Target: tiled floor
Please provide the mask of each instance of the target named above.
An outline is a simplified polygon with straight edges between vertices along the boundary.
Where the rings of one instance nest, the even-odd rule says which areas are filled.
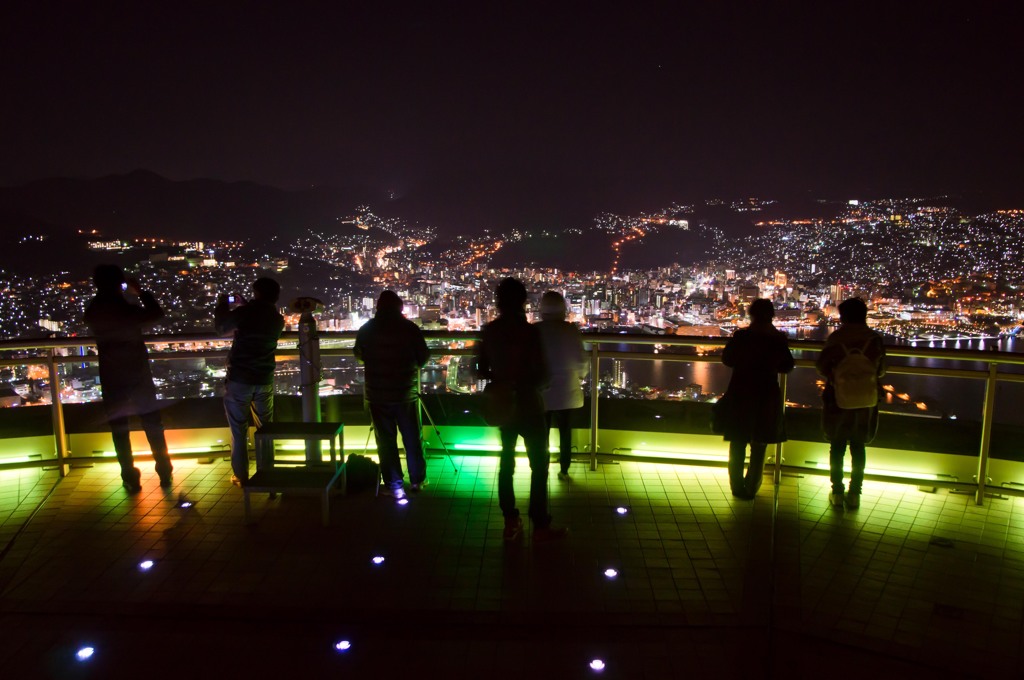
[[[731,498],[724,470],[628,462],[603,464],[594,472],[576,464],[571,484],[551,478],[551,508],[557,522],[571,526],[570,539],[555,545],[503,544],[496,498],[496,458],[469,456],[431,459],[432,484],[403,507],[367,492],[340,499],[332,506],[332,526],[321,527],[316,498],[254,496],[255,525],[242,524],[242,494],[229,484],[227,463],[176,462],[174,490],[162,492],[150,470],[144,470],[142,495],[126,497],[113,464],[74,471],[60,483],[53,471],[0,472],[0,668],[20,671],[12,677],[161,677],[246,672],[254,677],[332,673],[362,678],[386,670],[429,677],[597,677],[587,664],[598,657],[607,663],[601,677],[674,678],[700,674],[716,677],[889,676],[925,669],[939,677],[1020,671],[1024,593],[1024,499],[993,499],[979,509],[971,497],[869,482],[859,511],[836,511],[828,505],[826,478],[784,476],[777,495],[767,484],[753,503]],[[529,472],[524,460],[515,478],[524,514]],[[76,662],[73,652],[86,644],[97,650],[88,662]],[[348,653],[333,650],[340,638],[352,641]]]

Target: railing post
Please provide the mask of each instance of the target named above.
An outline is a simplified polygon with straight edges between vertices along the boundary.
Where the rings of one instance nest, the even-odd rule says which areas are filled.
[[[591,422],[590,431],[590,471],[597,471],[598,423],[599,370],[599,361],[598,344],[594,342],[591,346],[590,367],[590,378],[591,382],[590,391],[591,406],[590,418]]]
[[[775,486],[779,486],[781,482],[781,463],[782,459],[784,442],[777,442],[775,445],[774,468],[773,473],[773,482]],[[783,373],[779,377],[782,406],[782,417],[785,418],[786,412],[786,404],[788,380],[788,375]]]
[[[51,400],[51,410],[52,424],[55,441],[55,452],[60,477],[67,476],[68,470],[65,461],[68,455],[65,423],[60,395],[60,384],[56,359],[56,348],[51,347],[49,351],[48,366]]]
[[[995,404],[995,394],[997,379],[998,364],[990,362],[986,384],[986,389],[983,403],[982,420],[982,427],[977,478],[976,505],[984,505],[984,498],[987,481],[987,473]]]

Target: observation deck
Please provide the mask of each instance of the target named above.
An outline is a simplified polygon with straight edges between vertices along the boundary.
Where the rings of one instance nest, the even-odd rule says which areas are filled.
[[[423,400],[436,426],[423,422],[430,485],[403,507],[367,492],[338,499],[328,528],[319,525],[316,499],[254,496],[255,526],[243,525],[242,494],[229,484],[228,433],[216,384],[226,356],[226,341],[208,336],[150,337],[154,374],[168,404],[163,416],[176,471],[173,489],[160,490],[140,432],[133,432],[144,492],[124,494],[95,386],[96,365],[87,339],[2,342],[0,369],[40,405],[0,408],[0,665],[29,677],[167,675],[257,672],[419,673],[425,677],[675,677],[696,672],[720,678],[929,671],[942,675],[1019,672],[1024,631],[1024,357],[986,352],[890,346],[889,389],[878,436],[868,450],[868,473],[860,510],[837,510],[828,505],[828,447],[821,436],[814,359],[820,343],[791,342],[798,368],[786,377],[788,442],[769,450],[765,484],[753,502],[732,498],[725,469],[727,446],[707,429],[711,401],[730,374],[715,352],[725,339],[586,335],[591,367],[587,401],[575,420],[573,482],[549,481],[552,515],[572,530],[568,541],[553,545],[503,544],[496,494],[498,433],[484,424],[475,382],[464,371],[473,335],[431,334],[433,359],[423,378]],[[344,421],[346,453],[374,453],[348,334],[321,334],[323,420]],[[299,420],[296,337],[285,336],[279,350],[277,418]],[[530,475],[524,458],[515,479],[517,496],[524,507]],[[86,646],[95,650],[87,661],[74,656]]]

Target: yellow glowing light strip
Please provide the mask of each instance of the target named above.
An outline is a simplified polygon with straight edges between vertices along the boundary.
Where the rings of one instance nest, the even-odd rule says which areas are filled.
[[[670,459],[683,461],[690,460],[709,462],[725,462],[729,459],[727,454],[705,454],[685,452],[676,452],[633,448],[628,452],[624,452],[617,455],[638,455],[648,457],[653,457]]]
[[[877,476],[913,479],[924,481],[955,481],[951,477],[940,475],[933,473],[923,473],[919,472],[865,468],[865,474]],[[830,465],[826,463],[815,463],[815,468],[821,470],[830,470]],[[850,466],[844,466],[844,473],[849,473],[853,471]]]

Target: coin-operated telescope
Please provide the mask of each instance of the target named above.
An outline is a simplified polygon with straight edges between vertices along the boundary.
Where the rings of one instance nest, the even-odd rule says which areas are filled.
[[[321,416],[319,393],[319,384],[322,378],[318,330],[314,314],[323,311],[323,304],[320,300],[310,297],[297,297],[288,305],[291,312],[300,314],[298,347],[299,351],[300,381],[303,421],[313,423],[320,422]],[[306,455],[307,465],[321,462],[320,441],[306,441]]]

